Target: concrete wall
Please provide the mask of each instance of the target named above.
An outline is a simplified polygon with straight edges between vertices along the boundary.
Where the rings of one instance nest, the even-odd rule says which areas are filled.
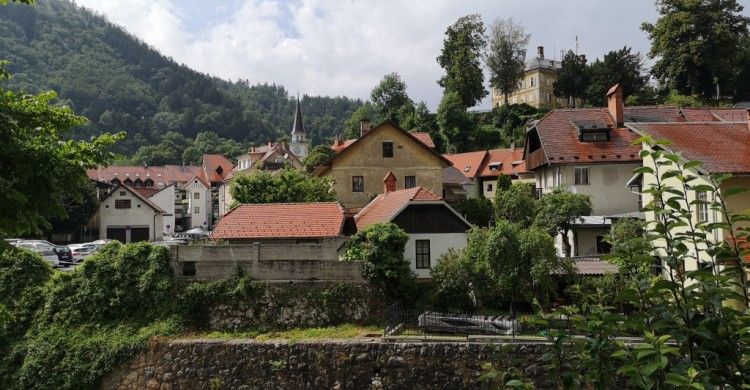
[[[404,256],[410,263],[411,268],[419,278],[431,278],[430,273],[431,269],[416,269],[416,255],[415,240],[430,240],[430,264],[433,268],[437,263],[440,256],[449,250],[450,247],[460,251],[464,249],[467,243],[467,233],[437,233],[435,234],[410,234],[405,249]]]
[[[416,176],[416,185],[428,189],[438,195],[442,194],[442,170],[447,164],[420,145],[416,141],[389,125],[371,130],[375,132],[363,140],[351,150],[342,153],[333,164],[331,168],[324,172],[322,176],[331,178],[334,182],[334,187],[338,200],[346,207],[352,209],[362,208],[370,202],[374,197],[383,192],[384,185],[383,180],[389,171],[393,172],[397,179],[397,189],[404,189],[404,176]],[[352,192],[352,176],[364,176],[364,192]],[[394,154],[392,158],[383,158],[382,153],[382,144],[386,141],[394,142]]]
[[[149,227],[149,240],[159,240],[163,235],[163,217],[161,213],[156,211],[145,202],[127,190],[120,188],[116,192],[99,204],[99,238],[106,238],[107,230],[108,227],[117,228],[125,228],[129,226],[132,228],[141,227]],[[118,199],[131,199],[131,208],[127,209],[115,209],[115,201]],[[126,231],[126,242],[130,242],[130,231]]]
[[[161,208],[165,213],[163,216],[163,235],[171,235],[174,233],[175,221],[175,189],[174,185],[166,187],[157,193],[154,194],[148,199]]]
[[[272,244],[175,246],[170,248],[172,255],[171,265],[178,278],[193,280],[214,280],[226,278],[232,274],[237,266],[244,268],[252,277],[259,280],[278,281],[296,280],[301,281],[314,280],[363,282],[360,263],[338,261],[338,249],[343,244],[343,240],[325,240],[320,244]],[[185,261],[195,263],[196,276],[183,275]]]
[[[513,366],[531,379],[537,389],[550,389],[555,387],[552,376],[547,374],[541,357],[549,348],[542,345],[497,345],[486,343],[418,342],[391,343],[373,340],[287,342],[260,342],[249,340],[179,340],[152,344],[149,350],[132,359],[103,381],[98,388],[107,390],[152,389],[355,389],[471,389],[484,388],[477,379],[485,362],[494,362],[499,370]]]
[[[606,236],[609,232],[609,227],[582,227],[576,229],[575,236],[577,240],[575,247],[576,253],[573,254],[577,256],[597,255],[597,236]]]
[[[633,170],[641,166],[640,164],[626,164],[602,164],[558,165],[550,167],[540,168],[537,175],[537,187],[542,188],[544,192],[548,192],[557,187],[562,187],[572,192],[590,195],[593,210],[592,215],[601,215],[606,216],[639,211],[638,202],[638,195],[631,192],[626,188],[626,183],[634,175]],[[589,185],[575,185],[575,171],[576,167],[589,168]]]

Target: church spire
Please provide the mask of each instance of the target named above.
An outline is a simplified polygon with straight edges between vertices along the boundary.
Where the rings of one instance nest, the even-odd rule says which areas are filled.
[[[303,124],[303,121],[301,109],[299,97],[297,97],[296,106],[294,117],[294,120],[292,128],[291,133],[294,137],[295,134],[304,136],[305,132]]]

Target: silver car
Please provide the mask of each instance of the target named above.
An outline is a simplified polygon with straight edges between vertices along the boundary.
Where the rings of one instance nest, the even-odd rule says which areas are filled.
[[[50,262],[53,266],[57,267],[61,265],[59,258],[57,254],[54,250],[54,246],[39,242],[33,241],[18,241],[15,245],[16,247],[31,250],[41,255],[46,261]]]

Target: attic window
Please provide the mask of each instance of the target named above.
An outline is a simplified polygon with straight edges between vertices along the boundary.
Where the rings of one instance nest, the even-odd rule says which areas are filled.
[[[608,132],[602,131],[598,131],[596,132],[585,132],[581,134],[581,141],[585,142],[589,142],[608,141]]]
[[[499,170],[499,169],[502,164],[501,162],[493,162],[488,165],[491,172],[492,170],[493,172]]]
[[[468,172],[470,170],[470,166],[465,166],[465,169],[464,167],[463,172]]]
[[[220,176],[223,172],[223,169],[220,165],[219,167],[217,167],[216,171]]]
[[[591,120],[573,120],[571,122],[577,131],[581,142],[593,142],[610,141],[610,128],[604,120],[593,119]]]

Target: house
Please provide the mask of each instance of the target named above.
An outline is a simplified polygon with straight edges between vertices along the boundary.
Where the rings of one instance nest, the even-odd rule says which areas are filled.
[[[142,241],[157,241],[163,236],[163,222],[165,211],[133,188],[120,184],[113,189],[101,202],[99,206],[99,238],[114,239],[126,243]]]
[[[375,198],[354,217],[358,232],[372,224],[390,222],[397,225],[409,234],[409,239],[406,245],[404,256],[410,262],[412,270],[421,278],[430,277],[430,271],[436,264],[440,256],[452,248],[460,250],[467,245],[467,231],[471,228],[471,224],[439,197],[428,189],[421,187],[397,190],[397,177],[392,172],[388,172],[383,180],[384,192]]]
[[[639,135],[647,135],[656,140],[668,140],[671,144],[658,146],[669,152],[681,155],[684,160],[679,162],[677,166],[660,165],[661,174],[679,168],[697,178],[689,183],[691,188],[701,185],[711,185],[710,174],[728,174],[732,176],[724,181],[715,192],[710,191],[687,189],[688,204],[681,202],[681,207],[691,210],[693,225],[727,222],[722,213],[703,203],[695,204],[691,202],[698,200],[710,202],[721,198],[732,213],[747,213],[750,209],[750,193],[746,192],[725,197],[730,188],[737,187],[750,188],[750,125],[746,110],[737,112],[712,110],[707,118],[704,113],[685,113],[690,116],[701,115],[698,119],[708,119],[704,122],[676,123],[630,123],[626,125]],[[702,263],[711,259],[703,249],[696,255],[694,248],[688,248],[693,259],[684,267],[687,271],[700,269]],[[732,238],[728,230],[716,228],[712,230],[707,239],[713,243],[731,242]],[[639,182],[644,190],[656,184],[656,177],[652,173],[634,176],[634,182]],[[682,188],[682,183],[672,176],[663,180],[661,185]],[[643,162],[643,166],[654,169],[656,162],[648,155]],[[685,166],[685,162],[698,160],[704,164],[699,167]],[[652,212],[645,212],[646,221],[655,221],[656,215]],[[646,204],[652,201],[652,195],[644,192],[643,200]],[[686,231],[686,227],[675,227],[672,233],[676,234]],[[748,228],[750,224],[740,221],[736,226]],[[665,243],[661,241],[656,241],[657,248],[663,248]],[[651,150],[651,146],[643,144],[644,150]],[[669,268],[664,264],[664,272],[669,272]],[[733,123],[725,119],[737,119]],[[712,120],[716,116],[722,119]],[[665,205],[666,210],[672,206]]]
[[[434,193],[443,193],[443,169],[452,166],[451,162],[434,150],[434,145],[426,143],[426,137],[420,134],[407,132],[392,121],[387,120],[370,130],[369,122],[361,123],[361,135],[357,140],[337,141],[332,147],[338,153],[313,172],[316,177],[326,177],[331,179],[338,199],[345,207],[351,210],[361,209],[381,192],[382,178],[391,171],[397,178],[400,188],[405,189],[423,187]]]
[[[174,200],[175,189],[173,184],[160,189],[143,187],[132,189],[159,207],[163,212],[163,235],[170,235],[174,234],[175,222],[175,198]]]
[[[454,167],[450,166],[443,169],[442,177],[443,183],[443,188],[442,197],[447,201],[460,201],[464,200],[473,192],[475,187],[472,181],[465,177],[463,173]]]
[[[494,200],[497,179],[502,173],[515,182],[533,182],[535,174],[527,170],[523,159],[524,149],[511,147],[506,149],[499,149],[452,154],[447,154],[443,156],[453,163],[453,167],[459,170],[471,183],[467,192],[467,198],[475,198],[483,196]]]
[[[537,56],[530,59],[525,62],[525,70],[516,90],[508,96],[508,104],[517,104],[524,103],[537,108],[569,107],[573,103],[564,98],[555,97],[553,85],[557,78],[557,72],[561,67],[561,62],[544,57],[544,46],[537,46]],[[492,103],[493,107],[498,107],[505,104],[504,96],[500,92],[493,88],[492,91]],[[580,101],[576,101],[576,106],[580,105]]]

